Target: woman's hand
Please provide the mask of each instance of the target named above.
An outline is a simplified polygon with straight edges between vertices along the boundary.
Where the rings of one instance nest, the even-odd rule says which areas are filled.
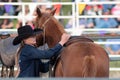
[[[61,36],[61,41],[59,42],[62,46],[69,40],[70,36],[70,35],[66,33],[62,33],[64,34]]]

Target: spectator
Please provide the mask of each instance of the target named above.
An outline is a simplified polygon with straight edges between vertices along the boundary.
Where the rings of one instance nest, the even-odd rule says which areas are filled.
[[[32,28],[33,29],[36,27],[34,26],[33,21],[29,20],[26,22],[26,25],[30,25]]]
[[[102,5],[96,5],[92,4],[94,5],[87,5],[85,10],[84,14],[89,15],[102,15],[102,9],[103,9]]]
[[[33,28],[31,29],[34,29],[33,21],[33,17],[31,17],[32,15],[30,12],[30,10],[29,5],[25,5],[25,15],[24,13],[25,17],[24,21],[25,19],[25,24],[29,25]],[[22,24],[22,19],[23,19],[22,15],[22,11],[20,11],[18,15],[19,16],[20,16],[22,17],[18,19],[18,22],[16,28],[19,28]]]
[[[4,6],[2,5],[0,5],[0,15],[4,15],[5,11]]]
[[[7,15],[14,15],[15,12],[13,11],[15,11],[13,5],[4,5],[5,11]]]
[[[27,23],[27,21],[32,21],[33,18],[30,16],[34,16],[30,13],[30,9],[28,5],[26,5],[25,8],[25,23]]]
[[[105,47],[109,54],[113,55],[117,55],[120,54],[120,44],[106,44]],[[114,42],[112,43],[116,42],[120,42],[120,39],[107,39],[106,42]],[[114,33],[114,35],[115,35],[115,34]]]
[[[117,27],[120,28],[120,18],[118,18],[120,17],[116,18],[117,24],[118,24]]]
[[[117,24],[118,25],[117,21],[113,18],[102,18],[98,19],[93,20],[95,21],[95,25],[96,27],[94,28],[116,28]],[[103,13],[103,15],[110,15],[110,11],[108,10],[104,10]]]
[[[110,10],[112,9],[114,5],[112,4],[103,4],[103,11],[112,11]],[[111,13],[112,12],[110,12],[110,13]]]
[[[37,6],[35,5],[37,4],[31,4],[33,5],[29,5],[29,9],[30,15],[34,15],[35,14],[35,10]]]
[[[13,28],[13,24],[12,20],[8,19],[4,19],[2,23],[0,24],[0,28],[3,29],[12,29]]]
[[[22,27],[22,21],[23,20],[19,19],[18,18],[16,26],[17,30],[21,25]]]
[[[22,9],[22,6],[20,5],[15,5],[17,6],[13,6],[15,7],[15,11],[14,15],[17,16]]]
[[[65,28],[68,29],[72,28],[72,19],[69,19],[68,23],[65,25]]]
[[[95,19],[95,24],[96,24],[95,28],[116,28],[117,24],[118,25],[115,19],[113,18],[103,18],[99,19]]]
[[[120,15],[120,4],[116,4],[111,10],[112,15]]]
[[[82,18],[79,20],[79,28],[94,28],[94,24],[92,19]]]
[[[110,53],[109,54],[113,55],[117,55],[120,54],[120,44],[106,44],[105,46],[106,50]],[[106,42],[114,42],[112,43],[116,42],[120,42],[120,39],[107,39]],[[117,35],[117,33],[113,32],[110,34],[113,36]],[[117,27],[119,30],[120,28],[119,26],[118,26]]]
[[[6,5],[2,5],[2,8],[0,4],[1,11],[5,10],[3,11],[5,12],[1,15],[12,15],[16,14],[16,8],[19,6],[15,5],[5,4]],[[0,2],[17,2],[17,0],[0,0]]]

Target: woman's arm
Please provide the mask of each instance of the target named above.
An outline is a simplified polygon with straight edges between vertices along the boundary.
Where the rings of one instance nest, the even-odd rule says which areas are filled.
[[[32,58],[38,58],[43,59],[50,58],[55,55],[58,54],[60,53],[58,52],[62,49],[62,45],[61,44],[57,44],[55,47],[51,48],[48,50],[41,50],[34,48],[30,50],[30,54],[29,57]]]
[[[70,37],[70,35],[69,35],[65,33],[64,33],[61,38],[60,42],[54,47],[49,49],[50,50],[39,50],[35,48],[34,47],[33,52],[31,49],[31,56],[29,57],[33,58],[37,58],[35,57],[40,58],[50,58],[56,54],[58,55],[60,50],[61,50],[63,45],[67,42]]]

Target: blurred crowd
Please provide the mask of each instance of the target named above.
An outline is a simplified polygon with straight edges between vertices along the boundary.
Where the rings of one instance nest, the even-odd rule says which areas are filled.
[[[99,16],[104,15],[115,15],[119,16],[120,14],[120,4],[99,4],[101,5],[95,4],[79,4],[78,6],[79,12],[77,13],[81,16],[85,15],[89,16],[93,16],[95,15]],[[0,16],[7,16],[5,15],[12,16],[19,16],[19,18],[15,19],[0,19],[0,28],[3,29],[11,29],[20,27],[23,23],[22,24],[23,18],[22,6],[20,5],[1,5],[0,3]],[[118,18],[80,18],[79,21],[79,25],[78,27],[79,29],[84,28],[116,28],[120,29],[120,17],[116,17]],[[61,4],[57,4],[55,5],[25,5],[25,15],[24,13],[25,19],[24,17],[25,24],[31,25],[33,29],[35,27],[34,24],[34,19],[30,16],[34,16],[35,14],[36,7],[38,7],[40,8],[42,12],[46,12],[49,13],[53,8],[57,8],[56,14],[54,15],[61,15],[65,12],[60,11],[67,6],[62,6]],[[112,44],[106,44],[105,47],[109,54],[120,54],[120,45]],[[82,2],[99,1],[120,1],[118,0],[69,0],[67,1],[78,2]],[[65,28],[68,29],[72,28],[73,27],[72,20],[74,19],[69,19],[64,25]],[[26,1],[37,2],[50,2],[55,0],[28,0]],[[0,0],[0,2],[21,2],[24,0]],[[118,42],[120,41],[120,39],[108,39],[105,41],[109,42],[113,41]],[[66,11],[67,13],[67,15],[72,15],[72,9],[70,9]],[[66,20],[59,19],[62,24],[66,21]],[[61,1],[63,0],[58,0]]]
[[[101,5],[95,4],[79,4],[78,7],[79,11],[78,9],[79,12],[77,13],[81,16],[85,15],[90,16],[97,16],[108,15],[112,15],[117,16],[115,15],[119,16],[120,14],[120,4],[101,4],[103,5],[99,4]],[[116,28],[120,27],[120,17],[116,17],[118,18],[80,18],[79,21],[79,28]],[[71,19],[66,26],[66,28],[72,28]],[[98,1],[98,0],[92,0],[94,1]],[[99,1],[103,1],[104,0],[100,0]],[[111,0],[106,0],[109,1]]]
[[[120,4],[104,4],[100,5],[94,4],[79,4],[78,8],[79,10],[78,14],[81,16],[85,15],[89,16],[96,15],[100,16],[103,15],[120,15]],[[116,28],[120,27],[120,19],[119,17],[117,18],[80,18],[79,21],[79,28]],[[23,14],[22,9],[22,6],[20,5],[0,5],[0,13],[1,17],[3,15],[8,15],[13,16],[11,15],[17,16],[21,16]],[[22,18],[23,20],[22,16],[20,19],[19,17],[16,25],[16,27],[12,27],[15,25],[11,22],[15,22],[17,20],[8,19],[0,20],[0,28],[4,29],[8,28],[6,29],[17,28],[22,24]],[[25,8],[25,13],[24,15],[26,16],[25,20],[25,24],[26,23],[32,24],[31,23],[33,19],[32,17],[28,17],[29,16],[33,16],[35,11],[36,5],[32,5],[33,6],[29,5],[26,5]],[[59,4],[55,4],[57,5],[37,5],[38,6],[39,6],[42,12],[48,12],[52,10],[50,9],[57,8],[56,15],[60,15],[64,12],[61,11],[63,6]],[[68,20],[66,20],[68,21],[64,24],[64,20],[61,20],[61,24],[63,21],[63,23],[65,27],[66,28],[71,28],[73,27],[72,23],[72,19]],[[83,2],[90,1],[118,1],[116,0],[72,0],[73,2],[77,1],[75,2],[85,1]],[[50,2],[55,0],[30,0],[28,1],[37,2]],[[20,2],[23,0],[0,0],[2,2]],[[72,16],[72,12],[71,11],[67,11],[66,10],[67,14],[71,14]],[[6,25],[8,26],[5,26]]]
[[[17,16],[20,10],[21,9],[19,5],[1,5],[0,3],[0,16],[5,16],[9,15],[10,16],[14,15]],[[12,29],[14,27],[13,20],[11,19],[6,19],[8,18],[4,19],[0,19],[0,28],[5,29]],[[16,0],[0,0],[0,2],[19,2]]]
[[[59,4],[53,5],[34,5],[34,3],[31,7],[31,5],[25,5],[25,12],[24,10],[25,14],[24,15],[22,10],[22,6],[20,5],[11,5],[13,4],[9,5],[8,4],[6,5],[0,5],[0,16],[19,16],[19,18],[17,18],[17,22],[15,19],[6,19],[8,18],[4,19],[0,19],[0,28],[3,29],[8,29],[17,28],[21,26],[22,25],[23,17],[22,18],[23,14],[25,17],[24,20],[26,25],[27,24],[32,25],[34,29],[33,18],[32,16],[36,15],[35,14],[36,7],[39,7],[40,8],[42,12],[50,12],[53,8],[57,8],[56,13],[55,15],[59,15],[60,13],[61,4],[60,6]],[[20,2],[23,0],[0,0],[0,2]],[[31,0],[29,1],[36,2],[47,2],[50,0]],[[15,23],[17,25],[14,25],[14,21]]]

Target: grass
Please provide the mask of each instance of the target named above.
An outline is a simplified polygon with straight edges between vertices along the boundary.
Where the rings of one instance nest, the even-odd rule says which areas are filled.
[[[120,61],[111,61],[110,63],[110,67],[120,68]]]

